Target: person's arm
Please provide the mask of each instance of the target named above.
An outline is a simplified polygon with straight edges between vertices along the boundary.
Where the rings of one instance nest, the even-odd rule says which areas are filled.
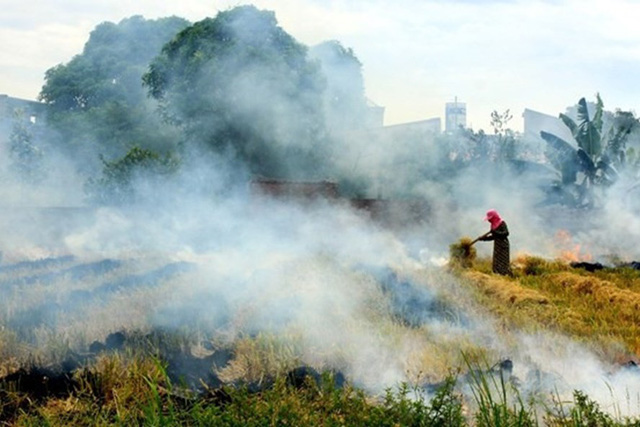
[[[491,241],[495,239],[495,238],[494,234],[495,230],[491,230],[486,234],[480,237],[478,240],[483,241]]]

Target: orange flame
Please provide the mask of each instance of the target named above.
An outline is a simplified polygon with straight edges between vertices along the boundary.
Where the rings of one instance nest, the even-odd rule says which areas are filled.
[[[556,233],[555,238],[556,244],[559,249],[559,253],[558,258],[566,262],[591,261],[592,256],[587,249],[586,251],[580,243],[575,243],[570,233],[566,230],[560,230]]]

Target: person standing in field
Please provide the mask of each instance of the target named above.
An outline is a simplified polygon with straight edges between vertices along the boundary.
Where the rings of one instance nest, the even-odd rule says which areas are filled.
[[[509,231],[506,222],[500,216],[496,210],[492,209],[487,211],[486,216],[484,220],[489,222],[491,226],[490,231],[478,239],[481,241],[494,241],[493,253],[492,268],[494,273],[511,276],[513,275],[510,266],[510,254]]]

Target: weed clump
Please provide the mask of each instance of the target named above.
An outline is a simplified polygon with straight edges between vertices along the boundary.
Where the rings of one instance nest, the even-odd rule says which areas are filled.
[[[450,265],[465,268],[470,268],[472,267],[477,255],[477,251],[473,245],[474,241],[468,237],[463,237],[456,243],[454,243],[449,246],[450,258]]]

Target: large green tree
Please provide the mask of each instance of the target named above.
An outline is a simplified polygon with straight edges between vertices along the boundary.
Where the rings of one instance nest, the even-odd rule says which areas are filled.
[[[45,74],[45,83],[38,97],[49,106],[49,123],[60,133],[60,147],[74,151],[74,158],[82,159],[83,164],[90,158],[98,165],[98,155],[121,156],[134,145],[153,146],[168,144],[173,136],[166,134],[167,128],[163,128],[155,113],[155,106],[151,106],[142,85],[142,77],[151,59],[159,53],[163,45],[189,24],[186,20],[176,17],[148,20],[140,16],[133,16],[117,23],[105,22],[100,24],[92,31],[83,51],[68,62],[51,68]]]
[[[187,144],[201,146],[219,153],[229,154],[247,164],[253,174],[275,177],[311,177],[321,174],[325,134],[323,111],[323,99],[324,81],[318,65],[307,58],[307,48],[279,27],[273,12],[259,10],[253,6],[241,6],[217,14],[215,18],[207,18],[183,30],[162,49],[162,53],[154,59],[144,77],[150,95],[159,101],[165,118],[183,130]]]

